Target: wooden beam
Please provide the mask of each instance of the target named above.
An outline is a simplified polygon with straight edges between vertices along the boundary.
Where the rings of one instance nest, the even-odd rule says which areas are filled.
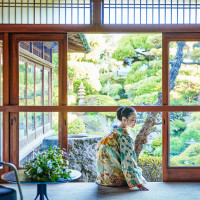
[[[173,24],[157,25],[159,24],[152,25],[148,24],[144,25],[124,25],[126,24],[120,25],[78,25],[72,24],[74,25],[62,24],[59,25],[55,24],[0,24],[0,32],[19,33],[67,33],[71,32],[84,33],[134,33],[138,32],[141,33],[145,32],[150,33],[154,33],[167,32],[165,33],[174,32],[200,32],[200,24],[186,24],[182,25],[178,24]]]
[[[121,106],[0,106],[0,112],[116,112],[116,110]],[[136,110],[138,112],[185,112],[200,112],[200,106],[133,106]]]

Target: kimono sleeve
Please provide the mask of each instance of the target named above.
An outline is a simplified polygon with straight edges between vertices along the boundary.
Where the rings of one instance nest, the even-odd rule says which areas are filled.
[[[133,141],[130,135],[128,134],[122,134],[118,139],[119,141],[120,153],[122,170],[127,183],[130,188],[146,183],[146,181],[142,175],[142,171],[140,167],[137,166],[137,160],[136,153],[135,153]]]

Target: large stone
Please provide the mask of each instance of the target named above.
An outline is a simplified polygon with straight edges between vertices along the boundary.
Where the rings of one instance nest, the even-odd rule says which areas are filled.
[[[89,135],[88,136],[80,138],[74,138],[76,137],[70,138],[68,140],[68,151],[70,155],[69,158],[69,166],[71,169],[75,169],[81,171],[82,173],[82,181],[91,182],[95,181],[96,177],[96,147],[97,143],[101,140],[103,136]]]

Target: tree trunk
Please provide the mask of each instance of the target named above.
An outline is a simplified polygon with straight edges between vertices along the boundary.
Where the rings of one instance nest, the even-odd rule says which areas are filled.
[[[150,112],[149,114],[148,112],[147,118],[145,121],[143,126],[139,132],[136,137],[135,144],[135,151],[138,158],[140,153],[141,153],[143,146],[143,145],[147,143],[147,137],[151,132],[152,128],[156,123],[157,117],[158,112]],[[175,58],[173,62],[171,62],[171,68],[170,72],[169,88],[170,92],[175,86],[175,81],[180,69],[181,65],[181,64],[183,61],[183,49],[185,45],[185,42],[177,42],[178,48],[177,47],[177,52]],[[158,95],[158,100],[155,105],[156,106],[162,105],[162,92],[159,92]]]

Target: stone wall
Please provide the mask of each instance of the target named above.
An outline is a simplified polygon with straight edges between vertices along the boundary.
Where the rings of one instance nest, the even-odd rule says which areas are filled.
[[[95,149],[98,142],[99,141],[100,141],[103,136],[99,136],[93,135],[92,136],[88,135],[90,136],[79,138],[69,138],[68,143],[68,151],[70,155],[69,158],[70,168],[78,170],[82,172],[82,179],[80,180],[87,182],[91,182],[95,181],[96,177],[96,149]]]

